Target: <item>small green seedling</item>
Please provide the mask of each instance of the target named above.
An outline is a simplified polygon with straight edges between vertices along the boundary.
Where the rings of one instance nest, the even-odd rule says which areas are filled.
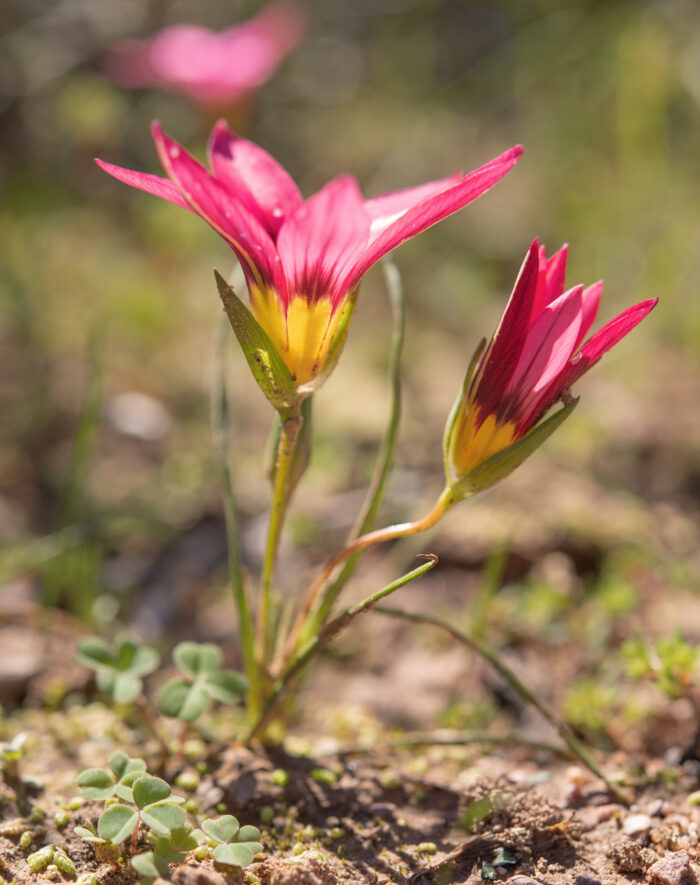
[[[658,638],[654,644],[646,643],[640,636],[629,640],[620,648],[628,675],[634,679],[651,679],[665,695],[672,699],[691,696],[692,690],[697,683],[697,665],[700,654],[700,647],[690,646],[679,633],[674,636]]]
[[[185,813],[178,803],[185,801],[180,797],[172,796],[170,787],[163,779],[144,774],[135,780],[132,787],[134,808],[121,804],[113,804],[103,812],[98,821],[97,832],[100,837],[117,846],[137,832],[141,822],[157,835],[168,836],[172,831],[181,828],[185,822]]]
[[[98,688],[110,696],[115,703],[131,703],[141,694],[143,686],[142,677],[154,672],[159,664],[160,658],[156,650],[132,638],[123,638],[117,644],[115,649],[111,649],[104,641],[96,637],[89,637],[79,643],[76,655],[78,661],[96,672],[96,680]]]
[[[26,753],[26,741],[27,737],[25,733],[21,732],[16,735],[10,742],[0,742],[0,757],[1,767],[4,773],[4,777],[6,781],[20,781],[19,763]]]
[[[249,825],[240,827],[238,820],[233,815],[224,815],[216,819],[206,819],[201,825],[201,829],[208,839],[210,845],[213,849],[213,859],[219,863],[235,867],[246,867],[252,863],[256,853],[262,850],[259,828]]]
[[[132,804],[134,800],[132,787],[135,780],[146,773],[146,762],[139,758],[131,758],[122,752],[115,752],[109,759],[108,763],[110,771],[102,769],[87,769],[79,773],[77,782],[85,798],[93,800],[104,801],[114,796]]]
[[[166,683],[160,694],[158,702],[160,710],[164,715],[177,718],[184,722],[192,722],[204,713],[211,700],[227,704],[236,704],[248,688],[248,683],[244,676],[236,671],[228,669],[221,669],[222,653],[218,646],[211,643],[200,644],[187,641],[177,645],[173,652],[173,659],[183,676],[173,679]]]
[[[185,858],[185,853],[196,848],[199,844],[200,840],[197,832],[189,824],[185,824],[181,827],[174,829],[166,836],[148,836],[153,845],[153,850],[138,854],[131,859],[132,867],[143,877],[142,882],[149,883],[159,877],[168,880],[170,864],[182,862]]]

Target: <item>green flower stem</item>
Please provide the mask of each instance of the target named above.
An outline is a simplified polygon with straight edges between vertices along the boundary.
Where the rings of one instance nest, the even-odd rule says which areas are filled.
[[[434,526],[456,502],[450,488],[444,490],[433,509],[424,518],[414,522],[393,525],[364,534],[354,540],[327,562],[309,590],[297,624],[303,624],[307,621],[319,594],[336,568],[369,547],[381,543],[419,533]],[[292,639],[298,641],[298,634]],[[291,646],[293,654],[294,643]]]
[[[348,537],[348,544],[372,529],[383,500],[386,485],[393,462],[398,436],[401,413],[401,377],[400,366],[405,334],[405,317],[403,291],[399,272],[394,262],[387,258],[382,263],[393,316],[393,329],[389,370],[392,399],[387,426],[373,475],[362,508]],[[336,578],[326,589],[315,612],[311,612],[309,604],[299,613],[287,644],[286,656],[291,657],[298,645],[304,643],[317,632],[326,621],[342,590],[354,572],[362,554],[358,552],[349,558]]]
[[[347,609],[330,622],[302,648],[276,682],[266,701],[260,717],[250,730],[246,738],[246,743],[263,734],[264,730],[280,699],[290,687],[294,679],[306,666],[310,660],[320,652],[359,615],[372,609],[378,601],[410,582],[421,576],[434,567],[438,561],[434,554],[421,555],[426,561],[416,568],[363,600]]]
[[[213,422],[220,455],[224,491],[225,513],[229,570],[238,617],[240,641],[245,669],[250,685],[248,704],[250,715],[258,716],[260,703],[260,681],[255,652],[255,632],[241,567],[236,500],[229,454],[230,432],[230,420],[228,395],[226,381],[228,323],[224,320],[221,324],[218,352],[218,387],[213,403]]]
[[[589,752],[577,738],[565,721],[560,718],[530,689],[518,677],[502,660],[495,650],[473,637],[459,630],[447,621],[436,616],[418,613],[411,613],[398,609],[378,605],[375,610],[379,613],[417,623],[432,625],[444,630],[455,639],[487,662],[516,692],[524,701],[534,707],[556,731],[572,752],[593,774],[601,780],[616,800],[625,805],[629,804],[628,798],[612,783],[605,776]]]
[[[274,475],[273,497],[261,578],[262,586],[258,625],[258,638],[259,666],[265,666],[265,662],[270,661],[271,645],[271,617],[272,611],[271,590],[279,544],[287,508],[291,494],[290,479],[296,448],[303,422],[301,414],[297,412],[286,416],[281,416],[280,440],[278,445]]]

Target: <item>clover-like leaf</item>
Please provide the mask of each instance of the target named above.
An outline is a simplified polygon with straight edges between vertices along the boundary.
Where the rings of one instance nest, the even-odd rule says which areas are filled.
[[[158,698],[159,708],[165,715],[178,718],[185,722],[195,721],[205,711],[208,704],[208,697],[205,689],[199,682],[191,683],[183,679],[174,679],[165,684]]]
[[[118,805],[108,807],[99,818],[97,830],[99,836],[112,844],[118,845],[130,836],[138,823],[138,812],[124,805]]]
[[[180,828],[184,825],[186,816],[184,810],[178,805],[166,802],[149,805],[142,812],[142,820],[150,829],[159,834],[166,835],[172,831]]]
[[[114,661],[110,651],[106,643],[97,637],[88,637],[79,642],[75,656],[77,661],[92,669],[114,666]]]
[[[144,775],[135,780],[132,787],[135,804],[142,810],[147,806],[164,800],[169,798],[172,792],[170,787],[164,779],[149,775]]]
[[[187,675],[194,679],[213,673],[220,668],[222,661],[222,654],[220,648],[212,643],[198,643],[186,641],[178,644],[173,651],[173,659],[180,670]]]
[[[157,856],[153,851],[149,851],[138,854],[131,858],[131,865],[139,874],[149,879],[154,879],[161,876],[167,877],[169,871],[167,859]]]
[[[235,842],[242,843],[250,842],[259,843],[261,835],[260,831],[257,827],[250,825],[245,825],[240,830],[236,836]]]
[[[74,834],[88,841],[95,843],[106,843],[106,840],[97,835],[97,833],[93,825],[89,821],[86,827],[78,826],[74,827]]]
[[[130,704],[138,697],[142,690],[142,681],[140,677],[129,672],[118,673],[113,676],[112,684],[111,688],[108,692],[116,703],[126,704]]]
[[[219,863],[239,867],[246,867],[252,863],[255,855],[263,847],[258,843],[226,843],[217,845],[214,849],[213,854],[214,859]]]
[[[190,851],[197,847],[201,842],[203,838],[201,831],[195,830],[187,823],[182,826],[172,830],[169,837],[172,847],[177,851]]]
[[[223,815],[216,819],[208,819],[202,822],[201,828],[208,837],[217,842],[222,843],[230,842],[236,835],[240,829],[239,821],[232,815]]]
[[[102,769],[93,768],[82,771],[78,776],[77,783],[84,797],[88,799],[103,801],[112,796],[115,790],[115,785],[114,780],[108,772]]]
[[[215,700],[225,704],[235,704],[249,688],[249,683],[243,675],[233,670],[223,670],[211,674],[206,677],[203,684],[209,696]]]

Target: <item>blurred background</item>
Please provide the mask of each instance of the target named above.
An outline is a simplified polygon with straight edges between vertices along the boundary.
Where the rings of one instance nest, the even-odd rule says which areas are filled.
[[[307,35],[258,93],[227,109],[231,124],[282,161],[307,197],[342,170],[355,174],[367,197],[472,168],[520,141],[526,150],[516,169],[481,200],[396,251],[408,303],[404,417],[394,473],[380,523],[422,516],[441,488],[441,429],[474,348],[496,326],[527,246],[538,235],[551,251],[570,242],[569,284],[606,280],[601,322],[641,299],[660,297],[657,311],[578,385],[582,403],[555,437],[500,488],[455,510],[431,535],[367,556],[348,597],[379,587],[427,548],[441,555],[441,567],[404,594],[405,605],[442,607],[513,652],[534,681],[548,685],[554,655],[562,680],[558,698],[581,730],[610,733],[617,719],[590,720],[592,707],[627,716],[612,687],[620,672],[611,651],[637,630],[683,631],[691,643],[699,637],[700,373],[700,6],[692,0],[462,0],[298,0],[307,15]],[[226,591],[226,560],[219,459],[211,432],[210,410],[222,317],[211,269],[230,274],[233,256],[224,243],[193,215],[115,182],[94,166],[94,157],[159,174],[148,127],[153,117],[202,159],[213,110],[158,88],[124,89],[105,76],[106,53],[119,39],[149,36],[169,23],[190,22],[221,30],[257,13],[261,4],[236,1],[2,0],[0,31],[0,602],[9,620],[36,603],[105,632],[126,624],[150,639],[213,638],[234,654],[234,615]],[[314,458],[291,512],[280,573],[284,592],[298,591],[345,535],[360,504],[386,418],[389,312],[381,270],[366,277],[342,362],[316,398]],[[406,628],[376,620],[340,644],[328,675],[316,677],[319,692],[343,670],[347,702],[373,705],[401,721],[471,722],[487,701],[464,699],[470,676],[461,652],[451,671],[431,646],[387,662],[383,636]],[[233,455],[246,563],[253,571],[259,563],[269,494],[262,455],[273,417],[230,335],[228,353]],[[399,709],[401,679],[408,680],[415,707]]]

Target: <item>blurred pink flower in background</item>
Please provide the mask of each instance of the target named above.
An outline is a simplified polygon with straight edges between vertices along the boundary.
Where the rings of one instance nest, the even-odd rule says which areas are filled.
[[[136,39],[121,41],[115,45],[106,60],[107,73],[117,83],[126,88],[158,87],[185,95],[198,104],[215,108],[228,106],[247,99],[269,80],[286,56],[302,40],[306,27],[306,16],[301,8],[292,3],[271,3],[251,19],[220,32],[212,31],[199,25],[183,24],[166,27],[150,39]]]

